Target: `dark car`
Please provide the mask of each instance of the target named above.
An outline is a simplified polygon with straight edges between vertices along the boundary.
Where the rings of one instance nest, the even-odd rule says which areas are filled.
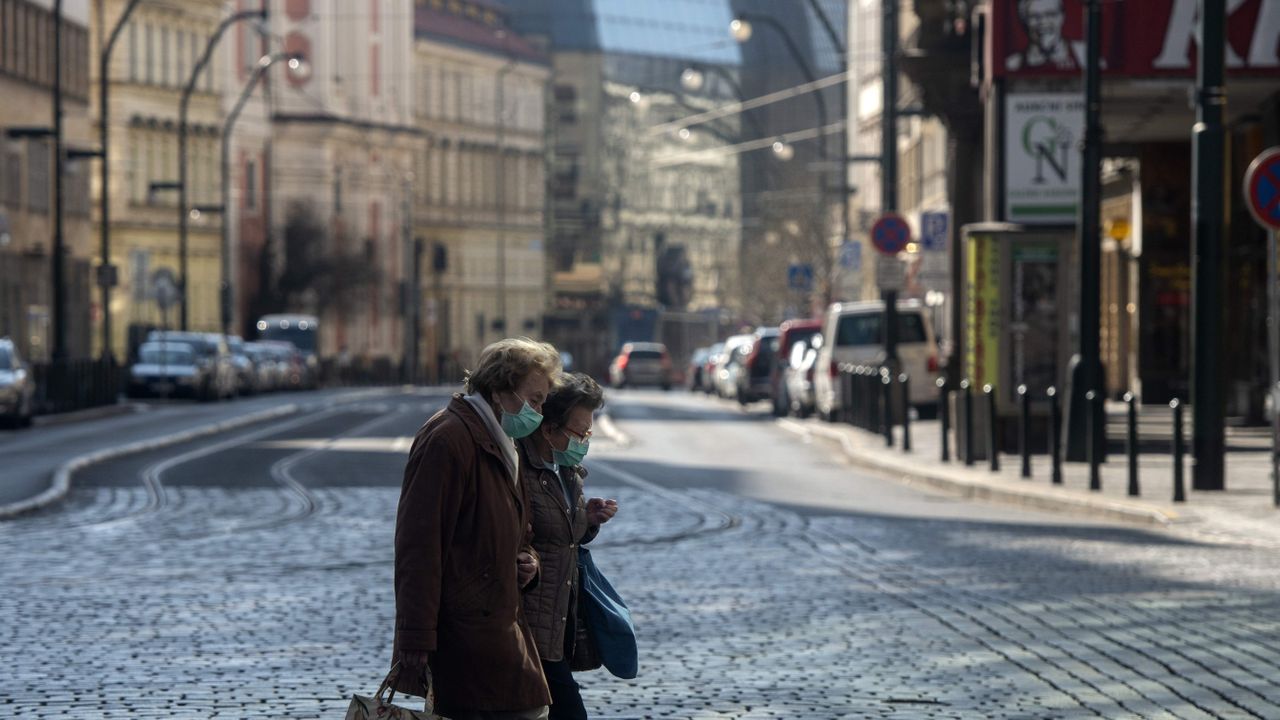
[[[633,342],[625,344],[610,366],[610,382],[616,388],[646,386],[657,386],[669,391],[672,384],[672,365],[666,346],[660,343]]]
[[[5,422],[14,426],[25,427],[31,424],[34,411],[35,380],[30,370],[19,355],[15,345],[9,338],[0,338],[0,416]]]
[[[206,372],[202,377],[203,384],[198,393],[200,399],[208,401],[234,397],[237,392],[237,372],[226,339],[221,335],[213,333],[166,331],[151,331],[146,338],[148,342],[184,343],[190,346],[194,352],[196,361]]]
[[[130,397],[183,397],[199,399],[209,399],[211,366],[201,361],[197,349],[188,343],[164,340],[144,343],[137,351],[138,359],[130,368],[127,392]]]
[[[741,367],[736,377],[737,385],[736,397],[741,405],[772,398],[773,394],[773,372],[777,362],[778,343],[780,333],[778,328],[760,328],[754,333],[754,337],[748,349],[744,347],[745,353]]]
[[[691,392],[705,391],[706,375],[706,368],[710,355],[711,348],[696,348],[692,354],[686,373],[686,385]]]

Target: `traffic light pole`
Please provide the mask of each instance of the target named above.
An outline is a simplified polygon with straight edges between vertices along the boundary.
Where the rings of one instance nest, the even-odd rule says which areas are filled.
[[[1223,110],[1225,103],[1224,73],[1225,57],[1225,3],[1203,0],[1199,4],[1197,27],[1198,58],[1196,103],[1198,120],[1193,130],[1193,196],[1192,211],[1193,241],[1192,276],[1193,313],[1191,347],[1191,393],[1193,420],[1193,448],[1192,487],[1196,490],[1225,490],[1224,406],[1221,357],[1223,314],[1223,267],[1222,252],[1224,209],[1224,145]]]
[[[897,109],[898,93],[897,60],[899,23],[897,2],[887,1],[882,3],[883,9],[882,42],[882,71],[881,164],[881,215],[897,211]],[[897,372],[897,336],[898,324],[896,303],[898,292],[894,290],[881,290],[884,304],[884,317],[883,321],[886,362]]]

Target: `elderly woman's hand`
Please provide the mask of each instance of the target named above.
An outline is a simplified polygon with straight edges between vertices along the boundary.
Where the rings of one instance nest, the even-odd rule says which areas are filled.
[[[611,499],[595,498],[590,498],[587,503],[587,515],[590,524],[597,525],[602,525],[609,521],[618,511],[618,505],[616,501]]]
[[[520,552],[517,556],[518,578],[518,585],[522,588],[529,584],[537,573],[538,567],[538,563],[536,557],[530,553],[526,552]]]

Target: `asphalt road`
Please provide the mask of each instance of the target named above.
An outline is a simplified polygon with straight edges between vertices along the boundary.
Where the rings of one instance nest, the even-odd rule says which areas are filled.
[[[1093,717],[1280,717],[1280,592],[1270,553],[1158,531],[970,502],[909,487],[845,466],[831,449],[782,430],[761,413],[685,393],[611,392],[609,412],[630,443],[597,436],[587,461],[589,493],[618,498],[622,510],[593,544],[593,555],[632,607],[640,637],[641,677],[625,682],[599,672],[580,674],[588,707],[596,718]],[[372,693],[386,666],[392,623],[391,560],[394,513],[408,440],[445,394],[421,390],[319,405],[267,423],[102,464],[77,475],[73,492],[60,506],[0,525],[0,717],[341,717],[350,692]]]

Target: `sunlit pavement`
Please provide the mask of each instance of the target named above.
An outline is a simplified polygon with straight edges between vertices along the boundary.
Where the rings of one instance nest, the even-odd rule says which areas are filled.
[[[1270,554],[1248,547],[1198,543],[1181,535],[967,502],[908,488],[850,468],[826,448],[782,431],[769,419],[722,402],[672,391],[610,393],[610,413],[632,442],[620,445],[598,434],[589,457],[589,493],[618,498],[622,511],[594,544],[594,556],[633,608],[640,638],[641,677],[623,682],[599,671],[579,675],[593,718],[1082,717],[1280,717],[1280,596]],[[387,665],[392,624],[391,537],[408,437],[443,399],[441,393],[399,394],[306,412],[214,437],[113,461],[83,471],[66,503],[0,525],[0,717],[342,717],[350,692],[372,693]]]

